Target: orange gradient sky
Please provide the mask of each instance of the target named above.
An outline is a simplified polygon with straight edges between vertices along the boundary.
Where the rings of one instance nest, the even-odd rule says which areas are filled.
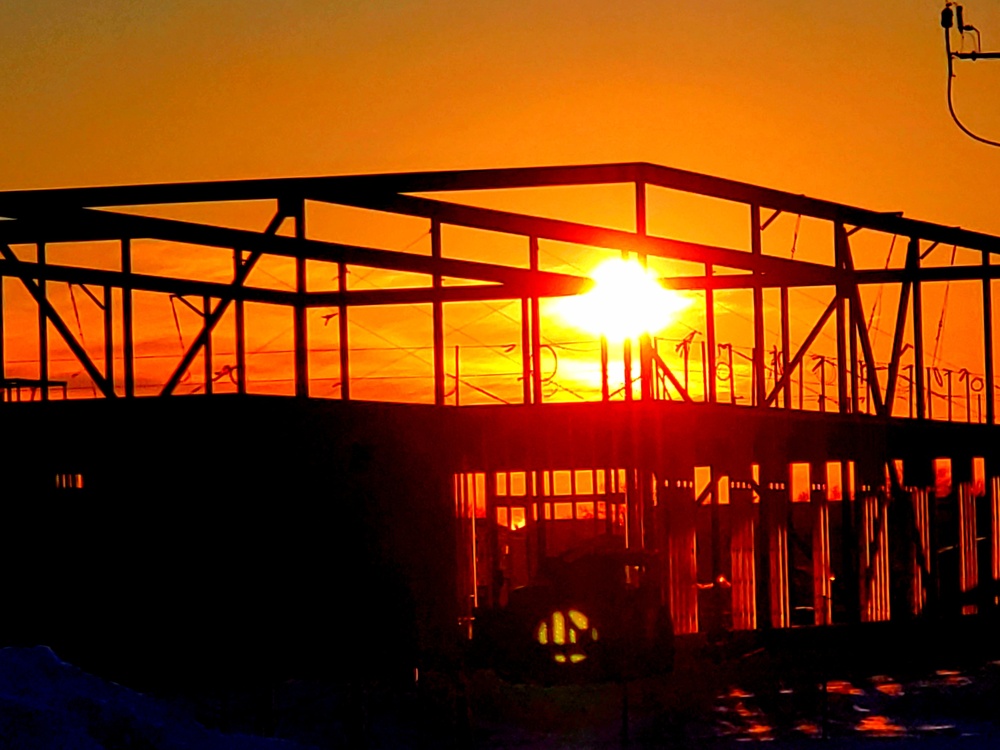
[[[311,2],[283,3],[254,0],[160,2],[16,0],[6,6],[0,48],[3,162],[0,189],[621,161],[650,161],[913,217],[1000,234],[1000,218],[995,211],[1000,150],[979,145],[960,133],[949,118],[945,98],[945,61],[938,0],[821,3],[787,0],[697,3],[637,2]],[[987,137],[1000,138],[1000,62],[959,63],[955,106],[968,125]],[[631,228],[627,206],[563,197],[551,197],[542,209],[551,214]],[[966,2],[966,19],[983,31],[984,49],[1000,48],[1000,6],[983,0]],[[470,308],[468,320],[487,314],[474,339],[516,340],[516,324]],[[379,246],[425,252],[420,229],[399,228]],[[369,326],[400,343],[413,335],[376,310]],[[172,321],[149,346],[179,348]],[[542,259],[552,270],[573,270],[564,253]],[[262,324],[259,344],[283,332],[283,323]],[[873,248],[869,266],[883,263],[886,247]],[[679,236],[669,221],[661,218],[660,233]],[[656,231],[656,198],[651,196],[650,231]],[[938,309],[930,306],[927,325],[932,337]],[[719,223],[704,232],[742,232]],[[498,239],[491,259],[508,252]],[[246,225],[262,228],[259,217],[247,215]],[[503,205],[527,208],[516,196]],[[184,318],[193,339],[197,321]]]

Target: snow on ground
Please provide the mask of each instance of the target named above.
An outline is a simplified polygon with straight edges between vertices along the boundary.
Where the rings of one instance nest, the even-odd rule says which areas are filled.
[[[372,683],[361,686],[292,680],[275,686],[267,723],[282,740],[222,732],[200,725],[198,700],[159,700],[92,675],[60,660],[50,649],[39,647],[0,649],[0,750],[297,750],[351,747],[380,748],[438,747],[501,748],[621,748],[622,685],[613,683],[566,685],[513,684],[484,669],[455,680],[438,673],[422,674],[420,684],[401,691]],[[797,664],[762,651],[719,663],[696,651],[682,656],[673,675],[632,680],[628,685],[630,747],[677,747],[738,748],[763,742],[768,748],[985,748],[1000,747],[1000,663],[981,659],[975,663],[919,665],[905,664],[880,673],[847,669],[835,662],[816,665]]]
[[[178,708],[86,673],[62,661],[47,647],[0,649],[0,747],[12,750],[299,750],[305,746],[285,741],[238,735],[227,735],[204,728]]]

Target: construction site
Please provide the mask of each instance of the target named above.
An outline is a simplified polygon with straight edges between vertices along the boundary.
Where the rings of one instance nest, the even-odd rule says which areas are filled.
[[[210,652],[228,669],[253,653],[253,668],[285,674],[382,668],[408,674],[481,641],[487,660],[520,660],[521,675],[604,674],[611,644],[669,663],[675,638],[977,616],[996,606],[1000,576],[1000,492],[992,295],[1000,237],[646,163],[632,163],[0,192],[0,369],[2,400],[4,645],[45,643],[126,669],[175,669]],[[560,304],[595,293],[589,270],[609,259],[634,263],[669,293],[678,311],[670,327],[619,336],[571,329],[558,318]]]

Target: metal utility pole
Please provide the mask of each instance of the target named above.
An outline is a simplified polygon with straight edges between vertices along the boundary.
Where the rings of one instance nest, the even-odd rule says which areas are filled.
[[[970,60],[974,62],[980,59],[1000,59],[1000,52],[982,52],[980,33],[977,28],[964,22],[964,13],[963,6],[947,1],[941,13],[941,25],[944,30],[948,74],[947,81],[947,96],[949,112],[955,123],[961,131],[976,141],[992,146],[1000,146],[1000,142],[981,137],[973,132],[962,123],[955,112],[953,100],[954,60]],[[951,30],[955,23],[964,40],[966,31],[975,34],[976,49],[970,52],[957,52],[951,50]]]

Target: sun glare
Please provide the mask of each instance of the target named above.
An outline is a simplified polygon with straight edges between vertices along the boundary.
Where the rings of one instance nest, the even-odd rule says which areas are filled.
[[[563,298],[558,301],[555,308],[561,317],[574,326],[593,334],[604,335],[611,341],[616,342],[637,337],[642,334],[659,332],[675,320],[678,314],[691,305],[691,300],[681,294],[661,287],[655,274],[634,260],[610,259],[599,266],[590,274],[596,283],[591,290],[580,296]]]

